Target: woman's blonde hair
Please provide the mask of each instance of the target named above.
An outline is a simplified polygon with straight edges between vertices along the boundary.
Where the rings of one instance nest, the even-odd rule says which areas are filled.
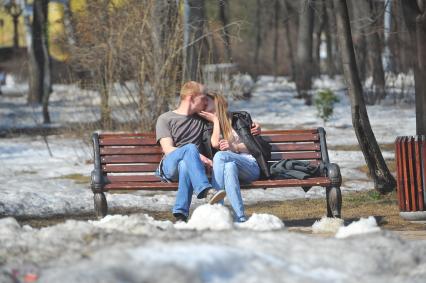
[[[216,92],[210,91],[207,95],[214,99],[215,108],[216,110],[216,114],[218,118],[222,134],[224,139],[231,141],[233,136],[232,135],[232,127],[230,117],[228,111],[228,103],[225,97],[221,94]]]

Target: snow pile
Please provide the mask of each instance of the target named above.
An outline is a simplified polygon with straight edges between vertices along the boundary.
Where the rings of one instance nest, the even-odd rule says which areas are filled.
[[[207,230],[207,229],[214,230],[228,230],[233,228],[233,224],[232,217],[228,209],[222,205],[218,204],[212,205],[206,204],[200,206],[195,209],[191,217],[187,223],[176,223],[175,228],[180,229],[184,229]]]
[[[285,226],[283,222],[277,217],[273,215],[267,214],[261,214],[253,213],[253,214],[249,219],[249,220],[243,223],[236,223],[237,227],[241,228],[254,230],[258,231],[262,231],[279,230],[284,228]]]
[[[312,232],[315,233],[336,233],[339,229],[340,227],[344,225],[344,223],[343,219],[337,218],[331,218],[324,216],[319,221],[315,221],[315,222],[312,226]]]
[[[98,221],[90,221],[88,222],[94,225],[94,226],[109,230],[115,230],[120,231],[125,233],[136,234],[144,234],[148,231],[157,230],[168,230],[172,228],[173,224],[169,221],[157,221],[152,217],[146,214],[134,214],[129,216],[125,215],[108,215],[100,220]]]
[[[362,218],[358,221],[353,222],[349,225],[348,226],[339,228],[339,229],[335,236],[337,238],[345,238],[354,235],[364,234],[376,232],[380,231],[380,229],[377,225],[376,219],[372,216],[367,217],[369,218]]]
[[[264,231],[279,230],[285,227],[284,223],[276,216],[268,214],[258,214],[254,213],[249,219],[249,220],[243,223],[233,223],[231,214],[228,208],[219,204],[212,205],[206,204],[200,206],[195,209],[188,223],[178,222],[173,226],[177,229],[184,229],[207,230],[229,230],[235,228],[240,228],[249,230]]]

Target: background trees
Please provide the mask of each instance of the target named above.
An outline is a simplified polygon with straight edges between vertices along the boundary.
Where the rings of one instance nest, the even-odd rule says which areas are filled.
[[[116,113],[121,111],[132,117],[131,129],[151,130],[158,114],[172,107],[179,87],[184,80],[204,80],[203,67],[207,64],[234,63],[240,73],[247,73],[256,78],[261,75],[287,76],[295,82],[299,96],[309,105],[312,94],[312,78],[327,74],[331,76],[344,74],[348,82],[353,114],[353,123],[368,165],[379,191],[384,192],[393,184],[370,127],[365,104],[379,103],[385,97],[392,73],[407,73],[413,68],[416,82],[417,132],[424,133],[426,104],[424,79],[425,11],[424,1],[372,0],[347,1],[307,0],[294,1],[284,0],[156,0],[63,0],[61,23],[63,27],[61,36],[55,36],[48,18],[53,1],[35,0],[30,4],[26,0],[3,1],[3,11],[10,21],[14,36],[8,41],[0,38],[3,44],[18,47],[18,36],[25,31],[17,25],[19,17],[24,17],[26,25],[29,92],[28,102],[36,105],[42,103],[44,122],[49,123],[48,102],[53,80],[65,79],[83,87],[96,90],[100,98],[98,127],[117,130],[121,125]],[[52,49],[61,49],[65,56],[52,58]],[[51,70],[52,63],[61,66],[62,73],[57,69]],[[410,98],[410,93],[402,93],[398,99]],[[124,107],[120,109],[122,105],[130,105],[131,110]],[[125,96],[116,99],[118,93]]]

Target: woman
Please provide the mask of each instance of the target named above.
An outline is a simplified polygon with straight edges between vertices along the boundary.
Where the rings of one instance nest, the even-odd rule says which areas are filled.
[[[247,219],[245,215],[243,203],[240,190],[240,181],[243,183],[249,183],[258,179],[261,173],[258,163],[242,140],[238,133],[233,127],[232,123],[234,116],[228,112],[228,104],[226,100],[222,95],[214,93],[208,93],[209,101],[209,105],[206,110],[198,114],[213,123],[213,129],[211,133],[211,146],[216,149],[220,150],[214,155],[213,162],[213,168],[212,183],[213,187],[219,190],[225,189],[229,201],[234,211],[236,221],[244,223]]]

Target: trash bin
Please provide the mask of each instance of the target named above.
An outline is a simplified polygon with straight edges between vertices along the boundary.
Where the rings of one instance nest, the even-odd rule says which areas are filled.
[[[396,138],[395,145],[397,184],[397,193],[401,217],[407,220],[414,221],[426,221],[426,196],[425,192],[426,184],[426,135],[418,135],[416,136],[401,136]]]

